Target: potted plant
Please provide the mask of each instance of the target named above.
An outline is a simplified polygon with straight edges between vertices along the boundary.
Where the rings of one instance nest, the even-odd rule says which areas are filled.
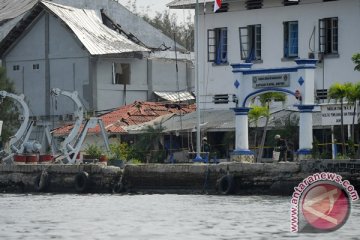
[[[109,165],[117,166],[119,167],[123,167],[124,161],[125,160],[126,160],[130,150],[128,145],[127,143],[123,143],[117,142],[119,143],[110,144],[110,156]]]
[[[87,146],[85,150],[85,154],[83,155],[83,159],[84,163],[90,163],[90,162],[94,163],[98,162],[103,154],[102,148],[95,144],[87,144]]]

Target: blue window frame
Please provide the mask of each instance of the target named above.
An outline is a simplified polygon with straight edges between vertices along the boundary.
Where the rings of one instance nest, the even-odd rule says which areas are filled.
[[[284,57],[289,58],[294,58],[298,57],[298,22],[296,21],[292,21],[288,22],[284,22]]]
[[[256,60],[261,60],[261,25],[247,25],[249,26],[239,28],[240,39],[240,43],[241,59],[248,63],[249,63]]]
[[[228,43],[227,36],[227,28],[222,28],[208,29],[208,62],[213,62],[216,64],[224,64],[228,62],[227,59],[227,47]]]

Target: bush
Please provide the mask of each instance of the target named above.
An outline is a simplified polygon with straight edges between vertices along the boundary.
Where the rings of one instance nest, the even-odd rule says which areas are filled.
[[[93,144],[87,144],[87,148],[85,150],[85,154],[89,157],[93,159],[100,159],[101,155],[103,155],[103,151],[102,151],[101,147],[97,146],[99,145]]]

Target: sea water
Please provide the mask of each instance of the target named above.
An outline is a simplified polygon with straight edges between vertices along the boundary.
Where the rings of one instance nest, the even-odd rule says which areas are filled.
[[[109,195],[91,194],[81,195],[59,194],[0,194],[0,240],[23,239],[74,239],[78,240],[85,239],[145,239],[167,240],[176,239],[182,240],[199,239],[304,239],[360,239],[360,205],[357,201],[352,207],[350,217],[343,227],[334,232],[325,234],[299,234],[290,232],[290,197],[268,196],[233,196],[156,194],[148,195]]]

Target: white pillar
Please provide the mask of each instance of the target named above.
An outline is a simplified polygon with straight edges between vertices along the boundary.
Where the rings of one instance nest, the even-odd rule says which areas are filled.
[[[312,111],[314,107],[314,106],[310,105],[306,106],[307,105],[302,105],[298,107],[300,111],[299,128],[299,138],[300,136],[299,145],[299,149],[302,150],[309,150],[311,154],[313,139],[312,116]]]
[[[299,59],[294,61],[298,64],[298,70],[299,76],[298,83],[300,86],[300,90],[302,98],[301,104],[297,106],[300,112],[299,127],[299,149],[298,151],[299,159],[306,159],[310,157],[312,152],[313,136],[313,128],[312,113],[315,105],[314,100],[315,78],[315,74],[316,64],[317,60],[313,59]]]
[[[250,109],[248,108],[236,108],[234,109],[235,113],[235,130],[236,128],[235,135],[236,133],[235,140],[235,151],[240,153],[241,152],[246,151],[244,152],[249,152],[248,133],[248,113]]]

